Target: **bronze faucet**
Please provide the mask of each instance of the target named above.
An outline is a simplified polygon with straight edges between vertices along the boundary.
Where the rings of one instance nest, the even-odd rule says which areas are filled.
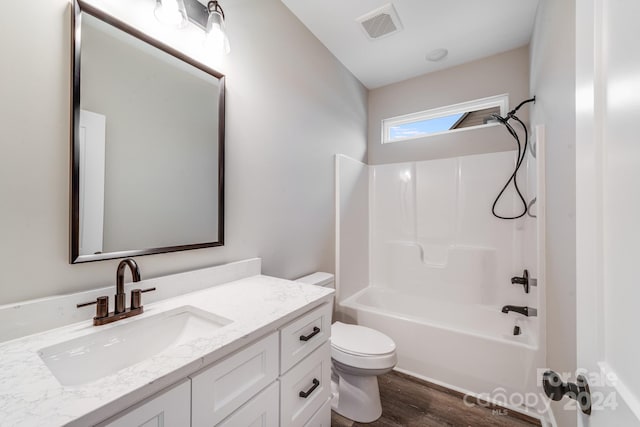
[[[131,270],[133,282],[140,282],[140,271],[136,262],[132,258],[128,258],[121,261],[117,267],[116,280],[116,293],[114,298],[115,304],[114,313],[118,314],[125,312],[125,301],[126,295],[124,291],[124,280],[125,268],[128,266]]]
[[[106,296],[100,296],[94,301],[80,304],[76,304],[78,308],[84,307],[90,305],[97,304],[96,311],[96,316],[92,319],[95,326],[107,324],[122,319],[137,315],[143,313],[143,307],[141,304],[141,294],[147,292],[156,290],[156,288],[142,289],[134,289],[131,291],[130,308],[126,308],[126,295],[124,291],[124,276],[127,265],[132,273],[133,282],[139,282],[141,278],[139,267],[133,259],[128,258],[121,261],[118,266],[116,276],[116,293],[114,297],[115,306],[113,312],[109,312],[109,298]]]

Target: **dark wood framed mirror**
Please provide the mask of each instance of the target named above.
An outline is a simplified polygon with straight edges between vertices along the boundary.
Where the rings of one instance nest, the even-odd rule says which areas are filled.
[[[76,263],[220,246],[224,243],[225,76],[81,0],[74,0],[72,54],[70,257],[70,263]]]

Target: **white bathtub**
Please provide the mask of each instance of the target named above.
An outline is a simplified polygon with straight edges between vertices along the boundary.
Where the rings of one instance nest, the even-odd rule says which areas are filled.
[[[338,310],[343,319],[376,329],[392,337],[397,344],[398,368],[405,371],[464,392],[479,394],[502,392],[509,394],[537,393],[535,378],[536,369],[543,367],[537,340],[537,319],[513,314],[503,314],[500,307],[443,302],[386,288],[368,287],[339,303]],[[523,334],[514,336],[513,330],[516,320],[521,327]]]

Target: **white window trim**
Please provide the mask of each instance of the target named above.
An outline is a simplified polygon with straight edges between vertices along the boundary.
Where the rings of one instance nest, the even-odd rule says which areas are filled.
[[[400,142],[409,140],[420,139],[442,134],[447,133],[462,131],[484,127],[495,126],[497,123],[491,123],[458,129],[442,131],[425,135],[401,138],[390,140],[389,136],[391,127],[409,123],[437,118],[470,111],[475,111],[495,107],[500,107],[500,115],[504,117],[507,113],[509,108],[509,98],[507,94],[493,96],[451,105],[395,117],[382,120],[382,136],[381,140],[383,144]]]

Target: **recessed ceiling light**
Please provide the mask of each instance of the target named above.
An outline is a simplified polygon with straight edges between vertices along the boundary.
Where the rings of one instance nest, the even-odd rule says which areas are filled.
[[[433,62],[437,62],[443,60],[448,54],[448,50],[444,48],[439,48],[431,51],[426,55],[426,60]]]

